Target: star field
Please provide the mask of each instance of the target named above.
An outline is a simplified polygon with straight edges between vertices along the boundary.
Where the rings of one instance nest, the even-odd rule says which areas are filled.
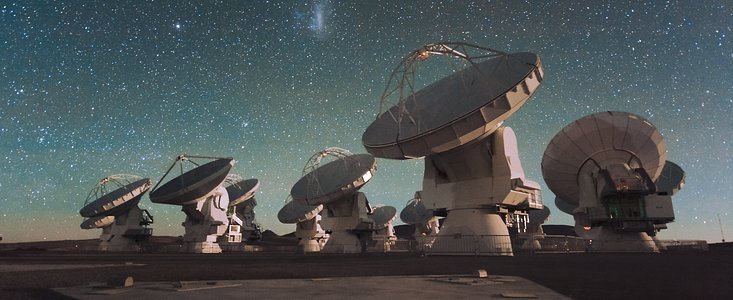
[[[425,44],[440,41],[462,41],[510,52],[529,51],[541,55],[545,68],[545,80],[534,97],[505,123],[517,133],[522,164],[528,177],[543,184],[543,197],[552,210],[551,223],[572,224],[572,217],[557,210],[541,177],[540,162],[547,143],[565,125],[588,114],[608,110],[627,111],[644,116],[660,130],[668,146],[668,158],[687,171],[687,184],[673,199],[677,220],[660,233],[660,238],[720,240],[719,214],[729,240],[733,234],[732,170],[733,116],[733,5],[725,1],[609,1],[605,3],[526,1],[310,1],[8,1],[0,3],[0,158],[0,232],[6,242],[98,237],[99,231],[78,229],[83,219],[78,213],[89,190],[103,177],[121,173],[134,174],[158,181],[178,155],[232,156],[238,161],[232,172],[262,181],[255,213],[263,227],[282,234],[292,231],[292,225],[279,224],[276,215],[307,159],[317,151],[333,146],[364,154],[360,136],[379,111],[379,97],[393,68],[405,54]],[[397,161],[381,160],[374,178],[363,190],[373,204],[381,203],[401,208],[422,185],[422,160]],[[181,235],[184,216],[179,207],[151,203],[145,196],[140,204],[155,216],[154,235]]]

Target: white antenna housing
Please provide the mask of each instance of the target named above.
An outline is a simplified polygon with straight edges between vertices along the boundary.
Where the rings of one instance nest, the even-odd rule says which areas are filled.
[[[147,210],[142,210],[137,206],[142,197],[151,187],[150,179],[133,175],[117,174],[101,179],[90,192],[80,212],[81,216],[88,218],[79,226],[83,229],[103,229],[100,238],[99,251],[141,251],[141,242],[147,241],[152,234],[152,228],[146,227],[154,221]]]
[[[519,158],[516,137],[511,129],[499,126],[529,100],[543,80],[543,67],[539,56],[532,53],[507,53],[464,43],[440,43],[427,45],[409,54],[394,70],[380,102],[380,116],[363,132],[362,141],[368,152],[380,158],[405,159],[425,157],[425,169],[421,199],[426,209],[433,210],[434,215],[446,217],[430,252],[441,254],[474,255],[474,251],[467,252],[464,245],[467,239],[475,239],[479,255],[513,255],[508,229],[517,219],[524,228],[527,218],[528,210],[542,208],[539,185],[525,177]],[[415,90],[417,65],[433,56],[447,57],[454,64],[466,66],[419,90]]]
[[[578,235],[592,241],[590,251],[628,251],[657,252],[658,248],[652,238],[659,230],[667,228],[665,224],[674,220],[671,195],[682,187],[685,174],[679,166],[665,160],[667,155],[666,146],[660,133],[650,122],[640,116],[624,112],[600,112],[582,118],[566,126],[551,140],[543,156],[542,165],[543,176],[548,186],[556,196],[556,205],[564,212],[573,214]]]
[[[229,225],[226,233],[219,241],[220,244],[226,243],[231,245],[236,249],[241,248],[236,244],[241,244],[242,241],[253,240],[259,239],[261,235],[261,230],[255,219],[255,213],[254,209],[257,204],[255,196],[260,187],[260,181],[256,179],[244,179],[240,176],[235,174],[229,174],[225,180],[224,184],[230,199],[228,211]]]
[[[365,195],[357,191],[371,179],[376,169],[376,159],[370,154],[357,154],[342,157],[317,167],[301,178],[292,188],[290,194],[294,202],[298,202],[310,206],[323,205],[321,225],[330,235],[326,243],[321,251],[329,253],[357,253],[366,251],[368,243],[372,241],[372,236],[376,223],[367,215],[372,211]]]
[[[160,187],[156,186],[149,195],[151,202],[182,206],[182,211],[186,214],[186,218],[182,225],[185,229],[182,251],[197,253],[219,253],[223,251],[217,241],[220,236],[224,235],[228,228],[229,222],[227,211],[229,204],[229,195],[223,184],[235,161],[231,158],[220,158],[180,155],[159,182],[163,180],[177,163],[180,163],[181,174]],[[184,173],[183,162],[192,162],[192,158],[214,159],[202,166],[194,163],[196,167]]]

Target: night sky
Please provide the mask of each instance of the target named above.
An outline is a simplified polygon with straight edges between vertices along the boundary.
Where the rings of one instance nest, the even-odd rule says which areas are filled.
[[[0,1],[0,189],[0,230],[5,242],[95,238],[101,230],[81,230],[78,212],[91,188],[103,177],[123,173],[148,177],[157,183],[178,154],[235,157],[234,173],[263,182],[257,197],[257,218],[263,227],[284,235],[295,227],[278,223],[276,215],[307,160],[314,152],[334,146],[365,154],[360,137],[379,111],[379,98],[393,67],[408,53],[425,44],[441,41],[462,41],[510,52],[529,51],[541,55],[545,68],[545,80],[533,98],[506,122],[517,134],[521,159],[528,178],[542,183],[544,200],[552,210],[551,223],[572,224],[572,217],[559,212],[541,176],[540,163],[546,145],[559,130],[572,121],[595,112],[617,109],[641,115],[658,127],[668,146],[668,157],[687,172],[687,185],[673,197],[676,219],[660,238],[721,240],[718,213],[728,240],[733,239],[733,170],[733,5],[728,1],[619,1],[552,4],[547,1],[130,1]],[[422,185],[423,160],[393,161],[380,159],[375,178],[363,189],[372,204],[384,203],[401,209]],[[155,216],[154,235],[182,235],[180,207],[151,203],[145,195],[140,204]]]

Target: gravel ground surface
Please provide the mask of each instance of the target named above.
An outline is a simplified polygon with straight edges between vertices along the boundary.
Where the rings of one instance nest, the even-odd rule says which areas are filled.
[[[635,253],[601,254],[518,254],[513,257],[423,256],[407,253],[344,255],[273,253],[184,254],[180,253],[114,253],[39,251],[0,251],[0,299],[64,299],[48,288],[84,285],[93,282],[105,282],[114,276],[131,275],[136,282],[151,281],[172,281],[307,278],[353,276],[469,274],[478,269],[486,269],[490,274],[518,276],[526,278],[575,299],[733,299],[733,247],[712,247],[709,252],[647,254]],[[39,265],[55,265],[47,270],[39,270]],[[28,265],[27,270],[19,270],[17,265]],[[70,268],[81,264],[86,268]],[[60,269],[58,265],[68,265]]]

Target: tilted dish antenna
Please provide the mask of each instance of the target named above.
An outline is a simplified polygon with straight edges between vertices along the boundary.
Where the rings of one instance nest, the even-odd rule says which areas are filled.
[[[283,223],[296,223],[312,219],[316,215],[323,209],[323,205],[309,205],[292,201],[292,197],[289,193],[285,200],[285,205],[278,214],[279,220]],[[336,147],[329,147],[312,155],[306,163],[302,171],[301,176],[304,177],[318,168],[324,158],[329,157],[339,159],[352,155],[352,153],[344,149]],[[320,188],[317,181],[312,180],[308,182],[308,187],[316,190]]]
[[[257,179],[244,179],[240,176],[235,174],[229,174],[225,180],[224,185],[231,199],[229,203],[230,207],[239,205],[251,199],[254,199],[255,193],[259,190],[260,186],[260,181]]]
[[[655,180],[661,174],[666,158],[666,145],[659,131],[648,121],[640,116],[623,112],[602,112],[590,115],[575,121],[564,128],[551,140],[545,151],[542,162],[542,172],[548,187],[555,195],[571,204],[578,205],[580,201],[580,190],[578,175],[583,172],[605,168],[612,164],[624,163],[634,168],[643,168],[651,180]]]
[[[292,197],[289,193],[285,200],[285,204],[278,212],[278,219],[281,223],[290,224],[296,224],[295,236],[299,238],[298,251],[302,253],[313,252],[317,252],[321,250],[328,239],[329,235],[320,225],[321,218],[320,214],[324,207],[322,204],[314,205],[310,205],[297,201],[293,201]],[[342,159],[353,154],[347,150],[336,147],[329,147],[314,154],[308,159],[302,171],[301,176],[305,176],[319,167],[324,158]],[[319,188],[315,181],[308,184],[310,188],[317,189]]]
[[[157,203],[182,206],[182,210],[186,215],[186,219],[183,225],[185,229],[182,251],[200,253],[220,253],[221,249],[217,242],[218,237],[223,235],[228,228],[228,221],[227,210],[229,202],[229,195],[223,184],[235,161],[230,157],[215,157],[179,155],[150,193],[149,197],[152,202]],[[176,166],[179,166],[180,175],[159,186]],[[207,163],[200,164],[194,161],[200,159],[211,160]],[[185,171],[191,165],[195,166],[191,170]]]
[[[102,215],[107,216],[115,216],[126,212],[132,207],[137,205],[141,199],[143,194],[149,190],[151,185],[150,179],[128,174],[117,174],[101,179],[89,193],[84,203],[83,207],[79,212],[82,217],[93,217]]]
[[[323,248],[323,252],[350,253],[361,252],[366,242],[366,232],[373,231],[374,223],[367,215],[371,210],[365,195],[357,191],[372,178],[377,166],[375,158],[368,154],[356,154],[337,158],[325,164],[321,164],[316,168],[306,174],[295,183],[290,192],[293,201],[310,206],[323,205],[322,220],[323,226],[326,230],[330,230],[331,234]]]
[[[445,254],[464,254],[458,245],[465,242],[452,240],[446,237],[475,236],[500,236],[503,238],[487,238],[490,242],[480,245],[481,249],[502,249],[480,254],[495,255],[512,255],[511,244],[505,223],[510,223],[508,215],[526,216],[528,210],[542,208],[538,184],[525,178],[519,158],[516,137],[509,127],[500,127],[502,123],[527,102],[539,87],[544,77],[542,62],[536,54],[525,52],[511,54],[489,48],[458,42],[428,44],[408,54],[395,68],[380,99],[380,111],[375,121],[370,124],[362,136],[362,142],[367,151],[377,157],[393,159],[408,159],[425,157],[425,171],[422,194],[425,207],[434,210],[437,215],[447,216],[439,235],[446,236],[437,240],[430,251]],[[418,83],[425,81],[416,77],[418,66],[432,57],[443,57],[454,66],[448,75],[421,88]],[[525,216],[520,222],[528,222]]]
[[[180,155],[166,172],[150,193],[150,200],[155,203],[175,205],[189,205],[206,200],[205,196],[223,183],[232,167],[235,162],[232,157],[222,158],[216,157],[198,156]],[[162,186],[159,185],[177,164],[180,170],[180,175],[172,179]],[[213,161],[200,165],[190,159],[209,159]],[[187,163],[195,166],[195,168],[184,172]]]
[[[147,210],[142,210],[137,206],[142,197],[151,187],[150,179],[128,174],[117,174],[102,178],[90,191],[79,214],[87,219],[79,225],[83,229],[92,229],[99,228],[103,229],[100,239],[100,250],[107,251],[137,251],[141,249],[138,242],[146,240],[152,233],[152,228],[146,227],[154,221]]]
[[[415,229],[414,236],[417,242],[418,242],[416,250],[422,250],[430,248],[435,240],[434,236],[438,234],[440,225],[438,218],[434,214],[434,210],[426,208],[422,200],[421,192],[417,191],[414,196],[400,212],[400,219],[407,224],[414,225]]]
[[[394,70],[380,99],[380,112],[376,119],[364,132],[362,142],[369,153],[381,158],[404,159],[416,158],[447,151],[489,134],[498,128],[501,123],[524,104],[539,86],[543,77],[543,67],[538,55],[526,52],[510,54],[489,48],[463,43],[438,43],[427,45],[408,54]],[[415,88],[417,65],[433,56],[448,57],[453,65],[467,66],[419,90]]]
[[[657,191],[666,193],[672,195],[676,193],[681,190],[685,183],[685,178],[686,176],[684,170],[678,165],[670,161],[666,161],[664,166],[660,175],[655,182]]]
[[[372,209],[372,213],[368,215],[374,222],[374,232],[371,238],[373,241],[371,247],[368,247],[367,251],[376,252],[389,252],[397,239],[395,232],[393,222],[397,214],[397,210],[395,207],[382,205],[375,205]]]
[[[103,228],[109,226],[113,224],[115,220],[115,217],[111,215],[109,216],[101,215],[103,216],[97,216],[88,218],[84,221],[81,223],[80,227],[83,229],[92,229]]]
[[[287,224],[293,224],[310,220],[316,217],[323,209],[323,205],[321,204],[315,206],[303,204],[301,202],[293,201],[292,200],[287,202],[280,210],[278,213],[278,218],[280,222]]]
[[[404,223],[413,225],[416,224],[420,224],[426,222],[431,219],[435,218],[433,210],[426,208],[424,204],[421,199],[420,192],[416,192],[414,197],[408,201],[407,205],[403,208],[400,214],[400,218]]]
[[[311,205],[317,205],[321,204],[326,205],[352,195],[371,179],[376,169],[376,160],[372,155],[366,154],[357,154],[337,159],[321,166],[305,175],[292,187],[291,192],[294,201],[299,201]]]
[[[245,179],[236,174],[228,174],[223,185],[230,199],[229,206],[227,213],[229,217],[229,227],[226,234],[226,242],[231,243],[240,243],[244,240],[257,240],[261,235],[261,230],[255,219],[255,214],[254,207],[258,204],[254,196],[260,187],[260,181],[257,179]]]
[[[376,227],[383,227],[394,220],[397,212],[396,208],[389,206],[374,206],[372,214],[370,215],[374,222]]]
[[[542,173],[548,187],[557,196],[556,205],[565,212],[572,210],[576,223],[576,233],[588,239],[593,239],[592,246],[594,251],[658,251],[651,237],[659,230],[666,228],[665,224],[674,220],[670,193],[685,175],[679,176],[681,169],[670,171],[676,167],[670,165],[669,177],[677,178],[667,186],[658,180],[665,166],[667,153],[665,143],[659,131],[647,120],[637,115],[625,112],[608,111],[596,113],[577,120],[563,128],[549,143],[542,158]],[[660,188],[670,190],[662,194]]]

